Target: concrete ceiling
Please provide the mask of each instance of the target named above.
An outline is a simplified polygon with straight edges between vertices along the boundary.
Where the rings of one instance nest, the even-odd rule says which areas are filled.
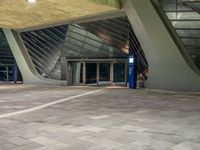
[[[67,21],[78,19],[87,16],[91,16],[114,11],[119,9],[119,4],[118,0],[106,0],[108,1],[102,0],[36,0],[36,3],[30,3],[26,1],[28,0],[1,0],[0,11],[0,28],[3,27],[14,29],[21,29],[30,28],[38,26],[44,26],[48,24],[52,24],[60,22],[69,22]],[[107,5],[102,5],[105,4]]]

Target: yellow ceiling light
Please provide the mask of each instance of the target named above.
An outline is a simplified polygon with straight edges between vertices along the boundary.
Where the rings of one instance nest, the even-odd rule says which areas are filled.
[[[29,4],[30,3],[35,3],[37,1],[35,0],[27,0]]]

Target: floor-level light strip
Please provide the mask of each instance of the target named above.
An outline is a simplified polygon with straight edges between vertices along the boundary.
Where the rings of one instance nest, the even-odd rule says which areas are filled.
[[[0,115],[0,119],[11,117],[13,116],[27,113],[32,112],[46,108],[51,106],[57,104],[72,100],[76,98],[77,98],[88,95],[95,93],[96,93],[102,90],[103,89],[100,89],[96,90],[84,93],[79,95],[73,96],[66,98],[62,99],[52,102],[48,103],[38,106],[32,108],[26,109],[20,111],[9,113],[4,114]]]

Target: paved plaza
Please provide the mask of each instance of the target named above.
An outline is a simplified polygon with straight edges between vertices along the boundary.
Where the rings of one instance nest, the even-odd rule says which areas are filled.
[[[0,150],[200,150],[200,93],[182,93],[147,90],[132,90],[124,88],[92,87],[58,87],[36,86],[14,85],[0,85]]]

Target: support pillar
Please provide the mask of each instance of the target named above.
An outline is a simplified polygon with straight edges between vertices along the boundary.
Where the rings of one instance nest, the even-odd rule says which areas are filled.
[[[6,80],[8,83],[9,79],[9,66],[6,66]]]
[[[67,79],[67,61],[65,57],[61,57],[60,60],[60,66],[61,76],[61,80],[62,80],[66,81]]]
[[[126,60],[125,65],[125,86],[127,86],[128,80],[128,62]]]
[[[97,85],[99,85],[100,75],[100,65],[101,64],[97,63]]]
[[[175,91],[200,91],[200,74],[199,70],[193,63],[184,49],[179,49],[171,34],[164,23],[153,6],[150,0],[122,0],[121,2],[122,6],[126,13],[128,18],[143,49],[149,65],[149,75],[148,79],[145,83],[145,87],[152,89],[157,89]],[[145,10],[141,8],[145,6]],[[171,32],[175,32],[172,29]],[[173,36],[177,36],[175,33]]]
[[[83,85],[87,84],[86,83],[86,64],[87,63],[83,62]]]
[[[110,84],[113,85],[114,79],[114,63],[112,61],[110,68]]]
[[[13,67],[13,76],[14,82],[16,85],[18,78],[18,70],[16,62]]]

